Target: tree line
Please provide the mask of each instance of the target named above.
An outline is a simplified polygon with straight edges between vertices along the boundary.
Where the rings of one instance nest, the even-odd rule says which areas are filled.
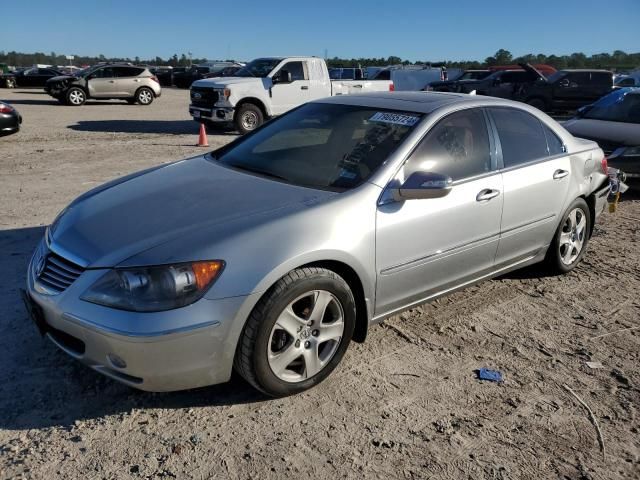
[[[501,48],[493,55],[488,57],[483,61],[468,60],[456,61],[443,60],[437,61],[425,60],[412,62],[396,56],[373,58],[344,58],[334,57],[327,60],[328,66],[333,67],[407,65],[429,65],[439,67],[471,69],[476,68],[483,68],[495,65],[505,65],[525,62],[539,64],[548,64],[558,69],[571,68],[599,68],[617,71],[627,71],[640,68],[640,53],[627,53],[621,50],[616,50],[611,53],[599,53],[588,56],[583,53],[578,52],[567,55],[526,54],[515,58],[510,51]],[[182,66],[207,62],[207,58],[190,58],[183,52],[181,55],[175,54],[167,59],[158,56],[148,59],[124,57],[86,56],[76,55],[72,63],[76,65],[90,65],[100,62],[110,61],[115,62],[131,62],[136,64]],[[30,53],[0,51],[0,63],[16,66],[29,66],[35,64],[66,65],[70,62],[62,55],[52,52],[48,54],[40,52]]]

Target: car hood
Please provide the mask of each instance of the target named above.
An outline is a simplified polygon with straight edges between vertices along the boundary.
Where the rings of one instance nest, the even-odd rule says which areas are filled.
[[[178,239],[182,251],[197,256],[197,252],[189,239],[210,231],[211,243],[224,234],[225,225],[240,221],[250,226],[252,222],[264,221],[265,216],[282,215],[287,211],[331,197],[337,193],[299,187],[232,170],[201,156],[158,167],[111,182],[82,196],[67,207],[50,228],[51,248],[88,268],[113,267],[134,256],[165,243]],[[155,260],[148,257],[149,265]]]
[[[563,123],[564,128],[568,130],[574,136],[593,140],[599,143],[605,143],[609,145],[626,146],[636,146],[640,145],[640,124],[580,118],[581,119],[572,119]]]
[[[47,80],[47,83],[51,83],[56,82],[63,81],[71,79],[75,79],[78,78],[70,75],[60,75],[51,78]]]
[[[263,84],[264,78],[250,77],[212,77],[210,78],[202,79],[197,81],[192,84],[192,86],[212,88],[222,88],[233,85],[237,85],[257,83]]]

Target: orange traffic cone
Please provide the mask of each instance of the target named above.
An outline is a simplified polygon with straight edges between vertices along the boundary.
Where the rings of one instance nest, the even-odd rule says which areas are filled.
[[[199,137],[197,146],[203,147],[207,147],[209,146],[206,132],[204,123],[201,123],[200,126]]]

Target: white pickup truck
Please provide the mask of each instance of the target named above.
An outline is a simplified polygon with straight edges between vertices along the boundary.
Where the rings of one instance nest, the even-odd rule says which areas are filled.
[[[354,93],[376,91],[394,91],[394,83],[389,80],[330,80],[328,69],[324,59],[313,57],[270,57],[255,59],[236,72],[234,77],[209,78],[196,81],[191,85],[189,113],[197,121],[213,125],[227,125],[233,123],[238,131],[244,134],[257,128],[267,119],[284,113],[306,102],[325,97]]]

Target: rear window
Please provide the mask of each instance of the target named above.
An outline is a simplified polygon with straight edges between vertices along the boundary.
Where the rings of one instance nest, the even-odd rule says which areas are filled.
[[[213,155],[218,162],[230,167],[297,185],[328,190],[341,191],[356,187],[373,175],[421,119],[421,113],[391,111],[361,106],[310,103],[296,109],[270,122],[255,132],[217,151]]]

